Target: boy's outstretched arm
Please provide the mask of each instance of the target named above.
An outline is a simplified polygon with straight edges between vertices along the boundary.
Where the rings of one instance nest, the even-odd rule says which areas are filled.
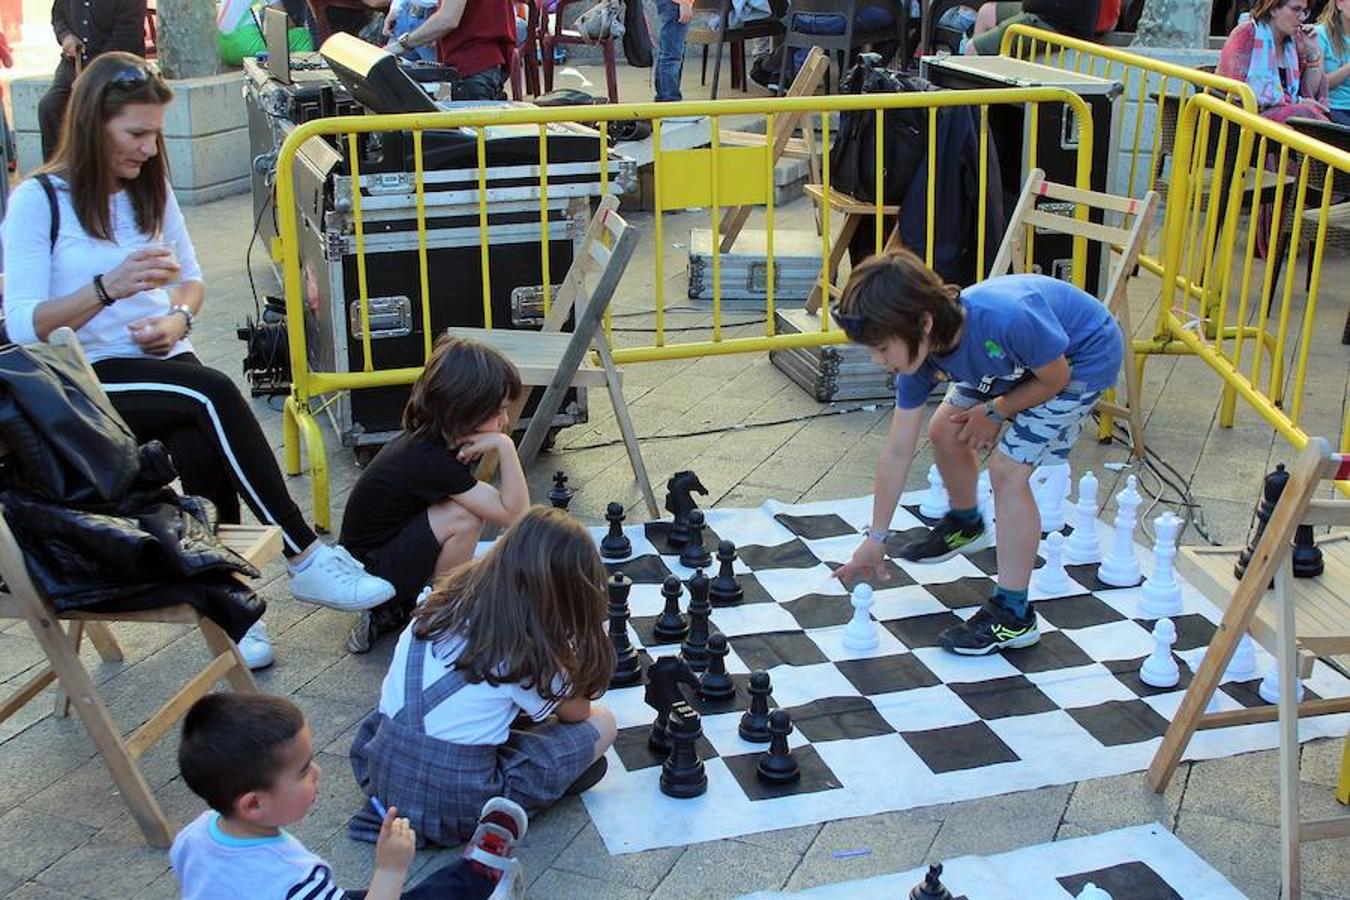
[[[504,528],[510,526],[524,516],[530,505],[528,486],[518,454],[509,434],[498,432],[477,432],[459,446],[459,460],[467,465],[472,463],[490,449],[497,451],[500,489],[482,481],[468,491],[453,498],[479,518]]]
[[[904,409],[897,407],[893,413],[890,429],[877,461],[874,483],[874,494],[871,527],[874,531],[884,534],[888,529],[911,466],[923,418],[924,408]],[[865,536],[850,561],[836,570],[833,576],[844,582],[857,577],[872,577],[884,580],[889,577],[882,564],[885,558],[885,545]]]

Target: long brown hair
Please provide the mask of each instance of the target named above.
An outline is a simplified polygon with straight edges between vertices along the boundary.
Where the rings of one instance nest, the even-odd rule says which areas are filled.
[[[153,67],[140,57],[119,50],[98,55],[74,82],[55,156],[40,171],[60,175],[69,185],[71,200],[81,225],[90,236],[110,241],[114,239],[109,200],[120,189],[128,191],[139,231],[154,236],[161,232],[168,191],[168,171],[163,134],[156,135],[157,154],[143,165],[137,177],[129,181],[119,179],[110,166],[105,125],[120,114],[124,108],[132,104],[167,105],[174,95]]]
[[[893,337],[903,340],[911,357],[917,354],[924,335],[924,314],[931,316],[932,326],[928,334],[931,349],[942,352],[955,340],[963,321],[959,287],[944,282],[941,277],[909,250],[900,248],[869,257],[853,269],[842,291],[834,317],[852,341],[875,348]]]
[[[1325,28],[1329,44],[1334,50],[1336,56],[1342,58],[1346,56],[1347,52],[1346,34],[1343,17],[1338,9],[1336,0],[1328,0],[1327,4],[1319,17],[1319,21]]]
[[[410,432],[439,436],[451,445],[473,432],[500,409],[503,402],[516,399],[523,389],[519,372],[511,361],[494,348],[474,340],[442,335],[422,373],[414,384],[403,412],[403,428]]]
[[[592,537],[582,525],[561,510],[534,505],[519,522],[505,532],[483,556],[462,565],[441,578],[415,614],[414,634],[421,640],[460,637],[466,642],[454,665],[472,682],[495,685],[519,683],[533,688],[551,702],[582,694],[594,699],[604,692],[615,669],[614,649],[606,631],[607,575]]]

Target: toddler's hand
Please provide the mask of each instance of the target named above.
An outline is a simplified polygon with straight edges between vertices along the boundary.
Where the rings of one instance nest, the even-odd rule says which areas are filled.
[[[504,453],[506,448],[514,448],[510,437],[499,431],[482,431],[469,435],[458,447],[457,458],[462,463],[468,464],[477,460],[490,450],[497,450]]]
[[[375,868],[401,872],[407,869],[413,858],[415,851],[415,833],[406,818],[397,817],[397,807],[390,807],[383,821],[375,852]]]

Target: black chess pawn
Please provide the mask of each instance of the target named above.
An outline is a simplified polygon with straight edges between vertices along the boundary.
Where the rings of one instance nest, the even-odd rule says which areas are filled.
[[[553,484],[548,494],[548,500],[553,507],[564,510],[568,509],[575,492],[567,486],[568,477],[563,471],[557,470],[553,477]]]
[[[726,672],[725,659],[729,652],[727,638],[720,632],[713,632],[709,637],[707,646],[708,664],[706,669],[699,678],[699,694],[706,700],[715,701],[728,699],[735,696],[736,690],[734,682]]]
[[[1322,550],[1316,546],[1312,525],[1300,524],[1296,529],[1291,558],[1293,576],[1299,578],[1311,578],[1321,576],[1325,570]]]
[[[680,564],[690,569],[700,569],[711,565],[712,560],[711,556],[703,542],[703,533],[705,526],[705,519],[702,510],[695,509],[689,512],[688,523],[689,538],[682,551],[679,558]]]
[[[1289,479],[1289,474],[1281,462],[1274,470],[1266,475],[1263,480],[1262,497],[1254,510],[1255,525],[1250,535],[1248,544],[1240,553],[1234,568],[1234,577],[1241,579],[1262,537],[1267,524],[1276,506]]]
[[[699,796],[706,791],[708,782],[704,764],[699,758],[696,743],[702,737],[701,718],[688,704],[681,701],[672,706],[668,719],[668,733],[671,746],[670,753],[663,765],[659,783],[661,791],[669,796],[682,799]]]
[[[748,690],[751,696],[750,706],[741,718],[738,729],[739,736],[744,740],[755,743],[768,743],[771,739],[769,728],[769,702],[772,691],[770,676],[765,670],[757,670],[751,674]]]
[[[610,688],[624,687],[638,683],[642,678],[642,666],[640,657],[632,645],[628,632],[629,612],[628,597],[633,582],[621,573],[615,573],[607,581],[609,601],[608,606],[609,634],[615,649],[616,659],[615,671],[610,682]]]
[[[680,600],[682,593],[681,582],[677,576],[671,575],[666,578],[661,589],[661,593],[665,601],[665,605],[653,628],[654,637],[658,643],[667,644],[682,641],[690,628],[680,609]]]
[[[941,882],[940,877],[944,867],[940,864],[931,864],[928,869],[923,881],[912,889],[909,895],[909,900],[952,900],[953,895]]]
[[[733,564],[736,559],[736,547],[730,540],[721,540],[718,545],[717,558],[720,564],[718,573],[711,581],[709,596],[712,607],[722,607],[736,605],[743,601],[744,593],[733,571]]]
[[[688,609],[689,621],[688,631],[681,648],[681,654],[693,672],[702,672],[707,668],[708,662],[709,617],[711,610],[708,597],[709,589],[709,581],[701,570],[695,573],[688,583],[690,598]]]
[[[620,560],[628,558],[632,553],[631,542],[621,529],[626,513],[621,503],[612,502],[607,505],[606,518],[609,523],[609,531],[601,542],[600,549],[602,558],[609,560]]]
[[[772,784],[787,784],[800,779],[799,763],[792,757],[788,744],[788,736],[792,730],[790,715],[786,709],[776,709],[770,714],[768,727],[771,737],[769,750],[761,756],[757,768],[757,774],[760,779]]]

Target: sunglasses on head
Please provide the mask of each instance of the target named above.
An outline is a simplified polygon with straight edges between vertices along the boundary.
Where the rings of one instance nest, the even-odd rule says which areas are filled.
[[[128,63],[112,73],[105,85],[105,91],[133,91],[160,79],[159,73],[149,63],[142,63],[132,64]]]

